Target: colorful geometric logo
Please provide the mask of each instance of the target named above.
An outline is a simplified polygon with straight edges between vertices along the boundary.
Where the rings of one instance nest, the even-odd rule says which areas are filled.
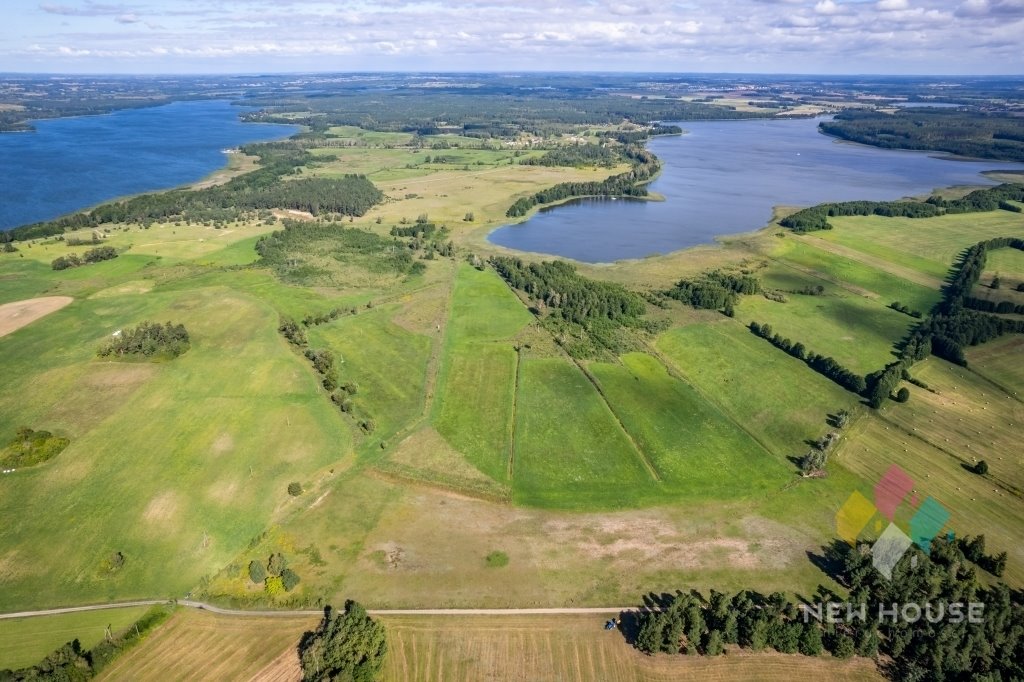
[[[914,490],[914,480],[897,465],[892,465],[874,488],[874,503],[857,491],[851,494],[835,515],[837,535],[852,546],[856,546],[857,538],[878,514],[889,522],[871,548],[873,566],[888,579],[892,579],[892,572],[898,562],[912,545],[917,545],[924,553],[929,554],[932,540],[938,536],[950,517],[950,513],[934,497],[927,497],[920,505]],[[909,496],[909,506],[917,508],[909,523],[909,536],[894,523],[896,511]],[[883,522],[880,518],[875,524],[875,530],[881,530]]]

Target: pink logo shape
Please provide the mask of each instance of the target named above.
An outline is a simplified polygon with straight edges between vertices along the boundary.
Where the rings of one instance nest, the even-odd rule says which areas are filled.
[[[905,497],[913,488],[914,483],[910,476],[898,466],[894,464],[886,472],[875,487],[875,505],[886,518],[892,521],[897,508]]]

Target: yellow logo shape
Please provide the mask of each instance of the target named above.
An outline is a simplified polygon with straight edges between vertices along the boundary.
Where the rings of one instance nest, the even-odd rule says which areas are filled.
[[[878,511],[876,506],[861,493],[854,490],[836,514],[836,527],[838,536],[852,546],[856,545],[857,537]]]

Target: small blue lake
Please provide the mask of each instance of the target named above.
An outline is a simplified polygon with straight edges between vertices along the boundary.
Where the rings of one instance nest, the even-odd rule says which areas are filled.
[[[995,184],[980,173],[989,170],[1024,170],[1024,163],[954,160],[929,153],[881,149],[838,141],[818,132],[816,119],[720,121],[678,123],[688,134],[653,139],[648,146],[663,162],[663,172],[649,189],[664,196],[666,201],[583,199],[540,211],[523,223],[499,227],[488,236],[490,242],[517,250],[550,254],[595,263],[648,256],[713,242],[716,237],[759,229],[770,221],[774,206],[808,206],[827,201],[864,200],[891,200],[925,193],[946,186]]]
[[[34,121],[36,132],[0,134],[0,230],[49,219],[122,196],[173,187],[197,181],[226,164],[225,149],[253,142],[280,139],[297,132],[298,126],[243,123],[237,118],[245,109],[223,101],[189,101],[148,108],[121,110],[102,115]]]

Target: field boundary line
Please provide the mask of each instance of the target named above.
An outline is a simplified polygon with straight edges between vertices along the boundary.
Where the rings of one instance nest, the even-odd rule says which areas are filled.
[[[517,425],[518,399],[521,381],[522,353],[523,353],[521,344],[516,350],[516,358],[515,379],[513,387],[512,406],[510,424],[510,430],[509,453],[507,467],[507,476],[511,485],[513,480]]]
[[[594,387],[604,404],[615,420],[620,429],[629,440],[641,463],[655,482],[662,483],[662,479],[657,470],[627,428],[625,424],[613,407],[598,380],[583,363],[573,358],[574,363]]]
[[[669,375],[689,386],[706,401],[718,409],[732,424],[745,433],[769,455],[775,457],[776,453],[757,435],[750,430],[725,407],[716,400],[712,399],[707,393],[687,378],[685,374],[668,358],[659,351],[654,344],[646,342],[645,346],[648,350],[663,366]]]

